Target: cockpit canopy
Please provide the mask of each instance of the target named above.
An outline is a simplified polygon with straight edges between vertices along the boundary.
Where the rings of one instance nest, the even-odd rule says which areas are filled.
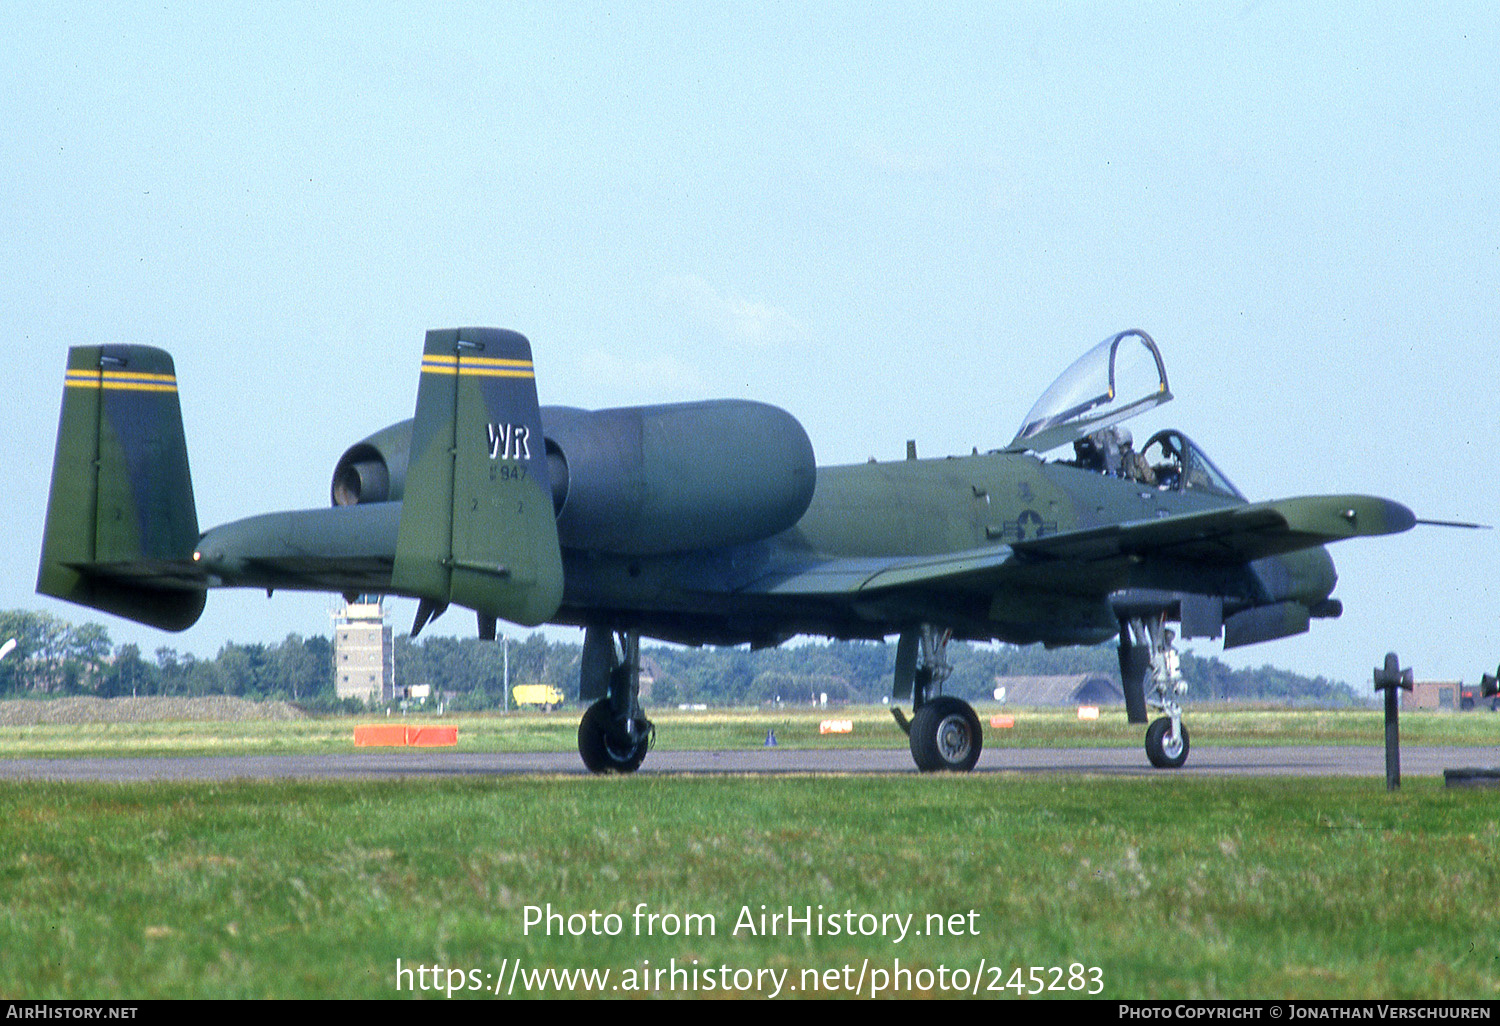
[[[1128,330],[1113,336],[1088,351],[1059,376],[1035,404],[1007,451],[1030,451],[1042,453],[1086,436],[1172,399],[1162,358],[1154,341],[1144,331]]]
[[[1060,463],[1129,480],[1164,491],[1198,491],[1244,500],[1242,494],[1191,439],[1175,429],[1156,432],[1139,450],[1133,448],[1128,431],[1113,426],[1172,399],[1162,358],[1154,341],[1143,331],[1132,330],[1119,333],[1091,349],[1056,379],[1028,414],[1022,427],[1006,451],[1044,453],[1068,443],[1074,443],[1074,458]]]

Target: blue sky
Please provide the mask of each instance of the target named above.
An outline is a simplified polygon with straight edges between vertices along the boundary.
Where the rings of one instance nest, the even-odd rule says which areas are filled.
[[[0,258],[0,329],[20,375],[0,417],[9,553],[0,564],[0,607],[39,607],[79,621],[90,613],[32,595],[66,346],[107,340],[162,345],[176,357],[201,523],[326,503],[332,465],[348,443],[411,412],[423,331],[471,323],[517,328],[533,340],[543,401],[588,407],[736,395],[779,403],[804,422],[822,464],[901,456],[908,437],[928,456],[1003,445],[1053,377],[1090,345],[1122,328],[1145,328],[1162,346],[1177,401],[1131,424],[1138,437],[1164,425],[1185,429],[1252,498],[1357,491],[1397,498],[1424,516],[1500,522],[1495,394],[1500,372],[1500,14],[1490,5],[670,4],[13,5],[0,15]],[[1499,661],[1497,532],[1417,531],[1333,547],[1346,614],[1298,638],[1229,653],[1236,665],[1265,662],[1361,684],[1392,647],[1423,677],[1473,678]],[[327,630],[326,598],[217,591],[200,626],[174,636],[108,619],[113,639],[211,654],[226,640],[266,641]],[[451,612],[437,627],[471,632],[470,619]]]

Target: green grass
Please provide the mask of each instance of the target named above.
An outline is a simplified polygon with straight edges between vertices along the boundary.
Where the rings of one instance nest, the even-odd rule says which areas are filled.
[[[223,723],[193,721],[0,727],[0,757],[102,757],[139,755],[302,754],[362,751],[351,742],[354,725],[389,721],[379,716]],[[659,750],[709,750],[759,748],[773,729],[782,748],[904,748],[907,742],[885,708],[867,706],[827,711],[746,709],[691,712],[652,710]],[[1187,712],[1194,747],[1299,744],[1383,745],[1383,719],[1379,710],[1333,711],[1228,708],[1200,705]],[[457,725],[460,752],[571,751],[576,745],[578,710],[569,709],[548,714],[534,713],[411,717],[409,721]],[[1080,722],[1073,710],[1006,710],[1016,718],[1013,729],[985,729],[988,747],[1140,747],[1144,728],[1126,723],[1123,711],[1106,711],[1098,721]],[[1408,714],[1400,720],[1403,745],[1500,745],[1500,715]],[[850,735],[819,735],[819,721],[829,718],[852,719],[855,730]],[[987,724],[996,708],[980,707],[981,720]]]
[[[487,985],[518,957],[526,970],[596,967],[620,974],[650,966],[786,971],[795,987],[803,970],[886,969],[966,971],[984,987],[1009,981],[1013,968],[1098,966],[1106,998],[1395,997],[1500,998],[1500,834],[1493,791],[1445,790],[1437,781],[1415,780],[1393,795],[1369,781],[1044,778],[989,773],[974,777],[506,779],[390,783],[0,784],[0,994],[6,998],[397,997],[395,966],[465,972]],[[741,907],[871,913],[974,915],[979,936],[872,938],[730,935]],[[621,916],[621,936],[546,936],[522,931],[526,905]],[[715,936],[636,936],[630,913],[641,902],[654,912],[715,916]]]

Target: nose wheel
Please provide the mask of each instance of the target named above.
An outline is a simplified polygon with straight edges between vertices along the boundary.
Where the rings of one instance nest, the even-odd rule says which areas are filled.
[[[1145,739],[1145,749],[1149,760],[1154,767],[1172,769],[1179,768],[1185,764],[1190,747],[1187,727],[1179,720],[1164,716],[1154,721],[1148,729]]]

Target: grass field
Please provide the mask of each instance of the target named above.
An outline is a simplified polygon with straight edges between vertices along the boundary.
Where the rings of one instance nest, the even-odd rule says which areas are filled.
[[[1411,779],[1394,795],[1361,780],[1036,777],[999,773],[973,776],[514,778],[439,781],[96,784],[0,783],[0,998],[355,997],[604,994],[670,996],[884,994],[1133,998],[1428,997],[1500,999],[1500,829],[1494,790],[1445,790],[1437,780]],[[172,722],[0,728],[0,750],[13,757],[353,752],[352,727],[368,718],[226,723]],[[772,729],[783,746],[903,747],[905,739],[882,708],[837,711],[656,713],[662,749],[758,748]],[[1380,713],[1192,709],[1193,744],[1380,744]],[[465,751],[571,751],[576,739],[576,713],[451,717]],[[992,745],[1140,745],[1140,731],[1118,713],[1082,724],[1069,712],[1018,711],[1015,729],[986,731]],[[1405,744],[1495,745],[1500,716],[1403,716]],[[763,913],[784,915],[775,936],[734,927]],[[819,736],[824,715],[855,720],[854,735]],[[786,910],[823,928],[787,931]],[[610,976],[559,979],[577,969]]]
[[[7,998],[444,997],[450,984],[525,994],[533,972],[608,969],[596,983],[611,995],[721,996],[730,987],[791,997],[881,983],[895,996],[951,994],[954,986],[1005,999],[1043,985],[1061,988],[1041,996],[1157,997],[1500,997],[1500,835],[1493,791],[1450,791],[1420,779],[1392,795],[1359,781],[1036,778],[987,773],[977,777],[509,779],[404,783],[0,784],[0,994]],[[907,936],[879,936],[734,933],[742,909],[762,907],[872,928],[881,914],[912,915]],[[528,905],[560,914],[552,932],[525,927]],[[585,993],[583,980],[539,982],[542,994]],[[649,934],[631,915],[641,904],[659,916]],[[955,934],[935,937],[933,915]]]
[[[107,723],[0,727],[0,757],[47,757],[236,754],[306,754],[357,751],[351,740],[354,724],[385,722],[384,716],[315,718],[285,721]],[[872,706],[825,711],[745,709],[702,712],[652,711],[659,750],[705,750],[761,747],[772,730],[780,746],[798,748],[905,748],[906,740],[884,707]],[[1383,744],[1383,713],[1369,710],[1331,711],[1202,707],[1190,707],[1187,715],[1193,746],[1278,744]],[[579,711],[409,718],[409,722],[456,724],[460,751],[571,751],[576,746]],[[986,729],[986,747],[1140,747],[1144,728],[1126,723],[1123,711],[1105,711],[1098,721],[1080,722],[1073,710],[1005,710],[1016,718],[1013,729]],[[1407,714],[1400,719],[1403,745],[1500,745],[1500,715],[1473,714]],[[819,735],[818,724],[824,718],[852,719],[855,732],[847,735]],[[979,708],[985,724],[995,709]]]

